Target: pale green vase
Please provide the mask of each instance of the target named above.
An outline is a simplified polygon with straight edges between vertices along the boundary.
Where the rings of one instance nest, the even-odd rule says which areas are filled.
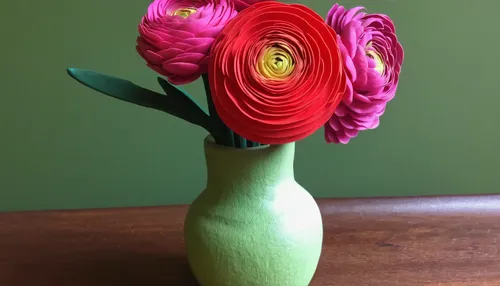
[[[295,144],[275,145],[243,149],[230,148],[215,144],[210,136],[205,141],[205,154],[208,174],[207,187],[190,206],[185,223],[185,241],[188,260],[194,275],[201,286],[308,286],[317,267],[321,252],[323,233],[320,211],[315,201],[309,193],[295,181],[293,165],[295,149]]]

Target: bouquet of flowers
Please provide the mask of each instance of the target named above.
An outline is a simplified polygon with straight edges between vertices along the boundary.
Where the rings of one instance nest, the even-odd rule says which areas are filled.
[[[270,286],[304,286],[309,284],[317,267],[321,251],[323,235],[321,214],[315,200],[294,178],[293,170],[294,142],[303,139],[323,127],[326,142],[346,144],[361,131],[376,128],[388,102],[395,96],[403,59],[403,49],[396,36],[394,26],[388,15],[368,14],[360,6],[349,10],[335,3],[324,19],[305,5],[257,0],[153,0],[139,25],[136,50],[150,68],[161,75],[158,80],[166,95],[140,87],[128,81],[89,70],[69,69],[69,74],[83,84],[107,95],[139,105],[163,111],[206,129],[210,134],[205,141],[205,154],[207,165],[207,187],[189,207],[184,226],[184,240],[189,264],[200,285],[207,286],[261,285]],[[204,83],[209,111],[204,110],[180,86],[194,81],[201,77]]]
[[[348,9],[335,3],[324,19],[314,11],[304,5],[258,0],[153,0],[139,25],[136,50],[150,68],[159,74],[158,80],[166,95],[160,94],[136,85],[129,81],[88,70],[70,68],[67,73],[81,83],[107,95],[139,105],[163,111],[206,129],[218,144],[238,148],[247,148],[267,144],[282,144],[301,140],[324,126],[325,141],[346,144],[361,131],[376,128],[388,102],[394,98],[403,61],[403,49],[396,36],[394,24],[388,16],[380,14],[368,14],[360,7]],[[202,77],[207,97],[208,112],[204,110],[180,86],[194,81]]]

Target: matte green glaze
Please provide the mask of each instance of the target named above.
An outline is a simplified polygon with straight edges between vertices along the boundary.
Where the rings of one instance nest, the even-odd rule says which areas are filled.
[[[309,284],[315,272],[321,251],[323,232],[320,211],[315,201],[309,193],[295,181],[293,167],[295,144],[264,146],[246,149],[230,148],[215,144],[210,137],[205,140],[205,152],[208,176],[207,187],[191,205],[185,223],[185,240],[188,259],[192,270],[201,286],[305,286]]]

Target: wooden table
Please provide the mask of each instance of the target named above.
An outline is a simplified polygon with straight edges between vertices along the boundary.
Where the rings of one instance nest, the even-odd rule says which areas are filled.
[[[369,286],[440,285],[500,285],[500,196],[482,196],[361,199],[343,200],[323,199],[319,201],[324,220],[324,247],[321,261],[312,285]],[[64,211],[0,213],[0,286],[59,286],[100,285],[111,286],[134,285],[146,286],[167,285],[197,285],[190,272],[184,253],[182,233],[183,220],[187,210],[186,206],[157,207]]]

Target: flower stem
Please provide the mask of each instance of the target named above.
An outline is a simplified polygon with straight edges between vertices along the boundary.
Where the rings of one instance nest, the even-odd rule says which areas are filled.
[[[235,147],[238,148],[243,148],[243,149],[248,147],[247,142],[247,140],[243,137],[238,134],[234,133],[234,137]]]
[[[206,94],[207,104],[213,127],[211,132],[213,137],[217,144],[223,145],[231,147],[234,147],[234,141],[232,132],[223,122],[218,115],[215,108],[212,97],[209,83],[208,74],[204,73],[206,74],[202,74],[202,77]]]
[[[235,133],[228,127],[224,123],[221,119],[216,111],[213,101],[209,83],[208,75],[206,72],[202,77],[206,94],[207,103],[211,120],[213,125],[212,130],[212,135],[217,144],[223,145],[231,147],[240,148],[256,147],[262,145],[259,143],[248,140],[240,135]]]

